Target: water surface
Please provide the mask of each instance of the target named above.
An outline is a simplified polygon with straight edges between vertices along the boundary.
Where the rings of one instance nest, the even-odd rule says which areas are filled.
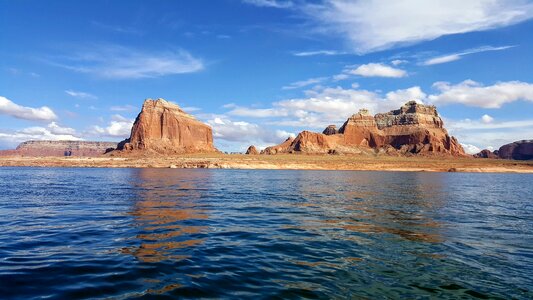
[[[521,174],[428,173],[394,172],[135,169],[0,168],[0,298],[33,299],[109,298],[113,299],[167,297],[194,298],[355,298],[359,299],[502,298],[533,299],[533,176]]]

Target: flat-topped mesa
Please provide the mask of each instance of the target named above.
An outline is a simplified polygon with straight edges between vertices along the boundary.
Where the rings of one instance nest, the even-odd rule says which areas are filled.
[[[36,156],[34,157],[43,156],[76,156],[91,157],[98,156],[115,149],[117,146],[117,142],[104,142],[82,141],[61,141],[39,140],[32,140],[20,143],[15,150],[4,151],[6,154],[13,155]]]
[[[384,129],[382,128],[398,125],[422,125],[428,127],[443,128],[443,122],[438,114],[435,106],[419,104],[413,100],[408,102],[399,109],[391,111],[387,113],[377,113],[374,118],[379,129]]]
[[[163,154],[172,154],[206,152],[213,152],[217,151],[213,144],[213,137],[211,127],[197,120],[191,115],[183,111],[178,105],[160,98],[155,100],[151,99],[145,99],[142,109],[135,121],[132,128],[130,138],[120,143],[118,149],[130,151],[148,151]]]
[[[393,154],[436,154],[465,155],[464,150],[454,137],[449,136],[437,111],[435,106],[419,104],[415,101],[409,101],[399,109],[373,116],[366,109],[362,109],[357,113],[348,118],[338,131],[334,134],[331,125],[322,133],[318,133],[306,131],[301,132],[291,144],[287,146],[287,141],[280,145],[267,148],[277,149],[276,153],[369,153],[368,149]]]

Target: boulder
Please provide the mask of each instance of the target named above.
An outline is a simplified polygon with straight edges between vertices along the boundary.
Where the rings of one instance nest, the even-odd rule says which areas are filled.
[[[498,153],[499,157],[504,159],[527,160],[533,159],[533,140],[523,140],[519,141],[504,145],[499,148]]]
[[[259,154],[259,152],[254,145],[250,145],[252,146],[249,146],[245,154],[250,155],[255,155]]]
[[[213,144],[213,137],[211,127],[197,120],[191,115],[185,112],[177,105],[162,99],[146,99],[141,110],[134,123],[132,128],[130,137],[119,144],[118,149],[126,151],[146,151],[164,154],[199,153],[200,152],[216,152],[217,150]]]

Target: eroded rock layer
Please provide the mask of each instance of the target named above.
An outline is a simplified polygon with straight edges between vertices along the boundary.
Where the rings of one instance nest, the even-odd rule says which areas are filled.
[[[390,154],[434,154],[465,155],[464,150],[455,138],[449,135],[443,126],[443,122],[437,112],[435,107],[416,103],[416,101],[409,101],[399,109],[373,116],[365,109],[360,110],[357,114],[352,115],[339,129],[337,133],[333,133],[332,126],[328,126],[322,134],[303,130],[288,146],[286,141],[282,144],[264,149],[266,154],[301,152],[302,153],[360,153],[375,150]]]
[[[250,145],[252,146],[249,146],[245,154],[250,155],[255,155],[259,154],[259,152],[254,145]]]
[[[77,156],[92,157],[101,155],[109,151],[114,150],[117,146],[117,142],[100,142],[78,141],[33,141],[27,141],[22,143],[14,150],[1,151],[0,155],[12,155],[35,156],[35,157],[42,156]]]
[[[141,111],[137,117],[133,125],[130,138],[124,141],[119,144],[119,150],[154,152],[164,154],[194,153],[207,152],[213,152],[217,151],[213,144],[213,137],[211,127],[197,120],[191,115],[186,113],[177,105],[161,99],[153,100],[148,98],[144,103]]]

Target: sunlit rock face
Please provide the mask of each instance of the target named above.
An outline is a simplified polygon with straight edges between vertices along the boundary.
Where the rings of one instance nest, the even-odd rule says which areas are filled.
[[[331,125],[326,128],[323,133],[318,133],[306,131],[301,132],[289,145],[287,141],[279,145],[267,148],[276,149],[276,153],[374,153],[378,151],[383,153],[400,155],[411,154],[432,154],[465,155],[464,150],[455,138],[449,135],[445,128],[442,120],[437,112],[436,107],[420,104],[415,101],[409,101],[399,109],[384,113],[380,113],[373,116],[365,108],[353,115],[334,133]]]
[[[155,152],[164,154],[183,153],[212,152],[217,151],[213,144],[213,137],[211,127],[197,120],[191,115],[185,112],[177,105],[162,99],[146,99],[141,110],[133,125],[130,138],[124,141],[119,144],[119,150]]]

